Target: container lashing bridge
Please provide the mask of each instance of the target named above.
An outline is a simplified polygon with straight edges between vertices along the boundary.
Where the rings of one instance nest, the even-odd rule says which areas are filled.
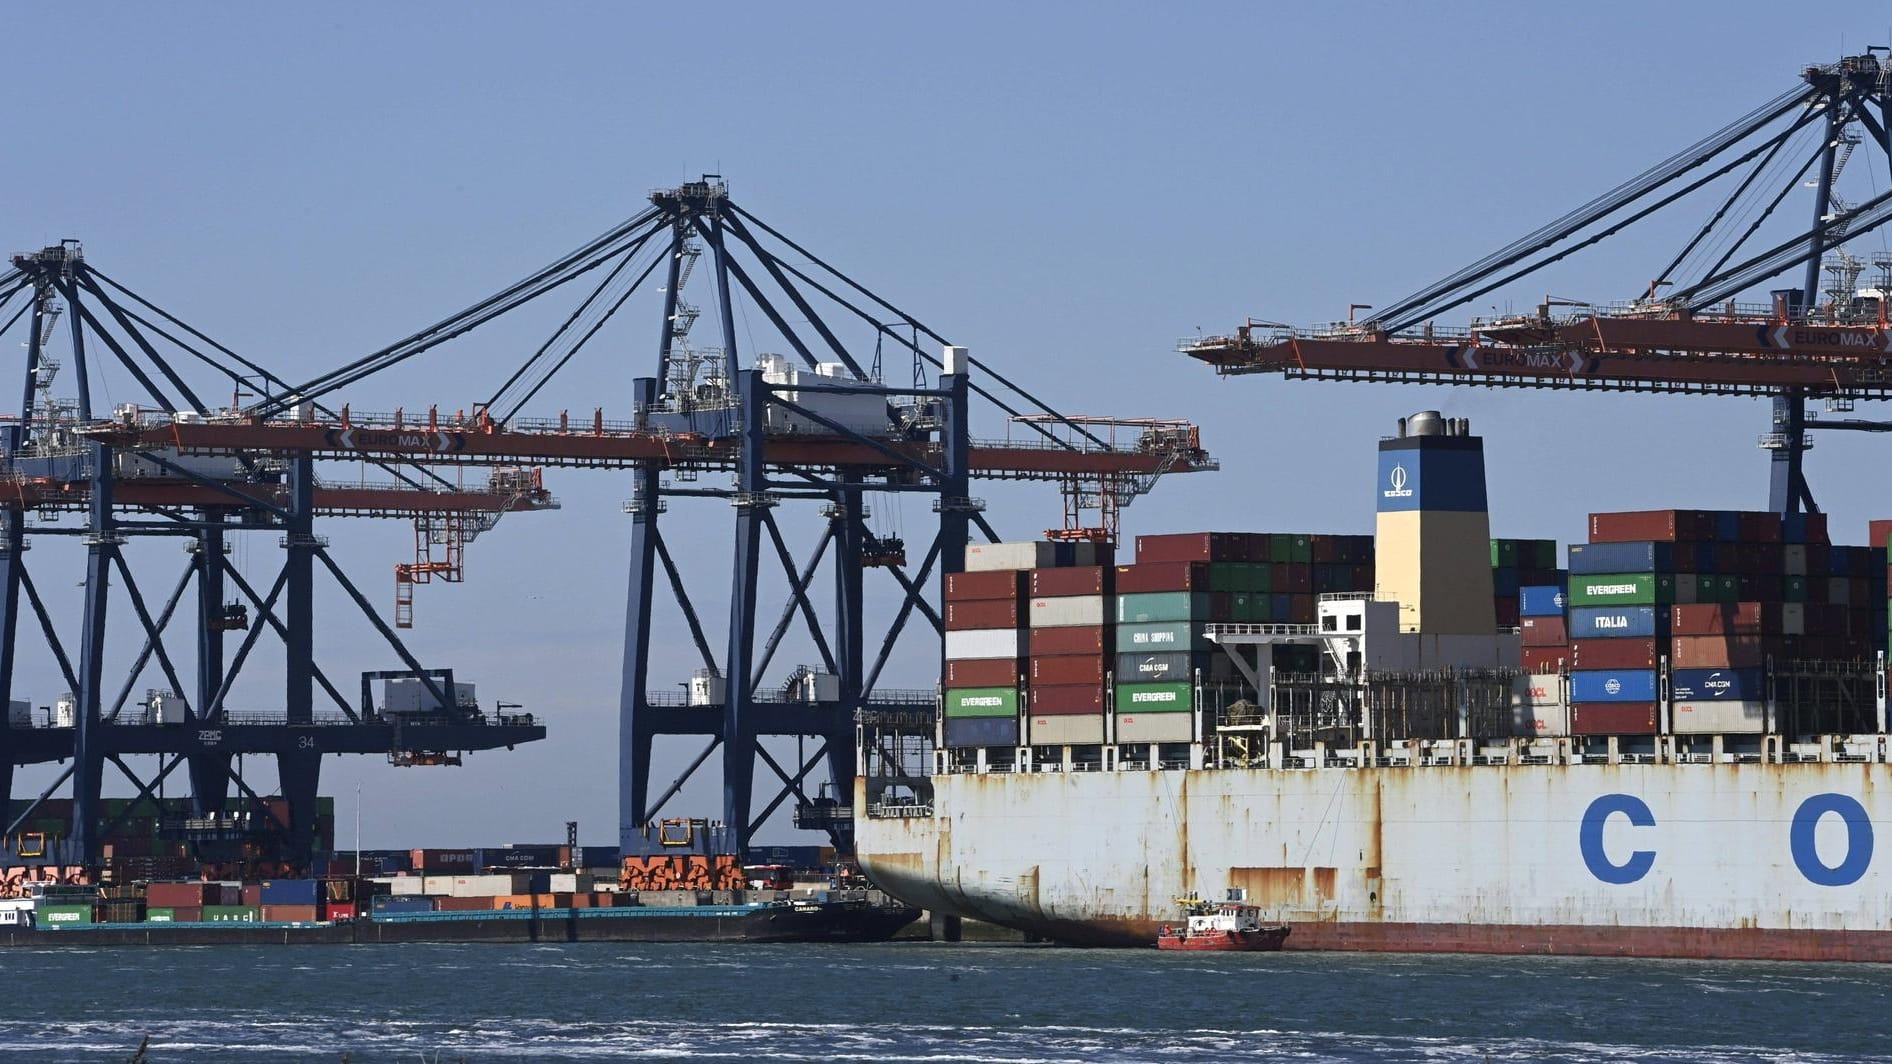
[[[1226,374],[1279,373],[1288,378],[1772,397],[1772,427],[1759,439],[1771,458],[1770,507],[1782,514],[1817,510],[1803,470],[1809,429],[1886,431],[1892,424],[1853,419],[1823,421],[1806,409],[1808,399],[1824,399],[1831,411],[1850,411],[1855,400],[1892,398],[1892,331],[1887,317],[1892,288],[1892,254],[1870,256],[1878,286],[1858,286],[1869,263],[1844,247],[1892,220],[1892,67],[1879,47],[1835,63],[1805,68],[1798,85],[1607,193],[1393,304],[1360,319],[1305,330],[1251,319],[1230,335],[1186,338],[1178,349]],[[1727,193],[1679,251],[1622,303],[1607,306],[1549,297],[1530,314],[1490,318],[1453,330],[1433,325],[1434,317],[1526,278],[1633,225],[1700,190]],[[1877,171],[1869,197],[1854,202],[1840,195],[1837,180],[1855,158]],[[1775,213],[1797,188],[1812,191],[1812,224],[1782,232]],[[1804,270],[1798,287],[1773,289],[1764,303],[1738,301],[1751,289],[1795,268]]]
[[[75,240],[13,257],[0,279],[0,337],[25,333],[20,413],[0,425],[0,705],[10,707],[0,740],[0,807],[10,807],[15,766],[63,763],[56,780],[0,828],[0,860],[95,870],[102,848],[137,803],[109,822],[102,817],[101,792],[108,766],[124,774],[140,799],[153,797],[180,766],[188,778],[192,813],[165,837],[191,845],[200,860],[306,871],[312,858],[321,757],[330,754],[384,755],[397,763],[443,762],[463,751],[508,748],[546,734],[528,714],[485,714],[453,697],[452,671],[424,668],[330,554],[316,521],[348,517],[477,523],[556,505],[531,471],[510,470],[468,487],[416,464],[364,456],[386,479],[324,480],[315,474],[316,451],[292,446],[186,451],[173,431],[214,418],[206,378],[236,397],[253,388],[281,389],[286,382],[91,267]],[[349,700],[315,655],[316,593],[325,579],[339,587],[386,642],[388,661],[431,691],[436,710],[396,714],[376,706],[364,683],[361,701]],[[27,565],[28,547],[43,537],[76,537],[85,554],[79,634],[61,633],[48,589],[64,585]],[[281,704],[258,713],[232,704],[232,689],[264,641],[281,645],[284,680]],[[135,545],[156,538],[185,543],[184,569],[163,600],[150,598],[134,567],[150,553]],[[57,672],[68,693],[41,719],[15,680],[20,653],[36,653]],[[70,834],[47,845],[23,844],[23,826],[64,787],[71,794]],[[254,585],[231,559],[233,545],[267,536],[281,548],[282,566],[268,585]],[[274,810],[245,776],[244,754],[275,763],[282,800]],[[141,402],[98,408],[102,366],[135,380]],[[129,607],[139,635],[136,651],[108,640],[108,619]],[[311,423],[327,414],[319,404],[303,401],[285,415],[285,423]],[[168,688],[135,695],[140,679],[155,668]],[[142,777],[127,758],[155,754],[157,769]],[[63,316],[67,337],[62,345],[52,326]]]
[[[858,715],[932,720],[935,690],[888,690],[881,675],[916,614],[932,631],[935,662],[943,626],[933,590],[960,569],[972,535],[999,538],[970,489],[977,479],[1054,482],[1066,493],[1065,538],[1115,538],[1116,510],[1168,473],[1215,469],[1193,425],[1068,418],[734,202],[716,176],[652,193],[649,208],[509,287],[389,346],[295,386],[267,380],[259,398],[224,416],[150,419],[90,427],[85,437],[101,447],[167,449],[186,455],[264,454],[418,464],[432,471],[470,467],[607,469],[630,473],[630,569],[619,710],[620,840],[629,854],[652,842],[648,827],[712,757],[721,761],[721,830],[741,849],[761,823],[790,802],[795,823],[851,847],[849,806]],[[343,404],[329,414],[311,411],[349,388],[587,277],[547,338],[481,402],[453,415],[364,415]],[[648,281],[662,307],[650,374],[626,381],[628,417],[522,417],[522,410],[582,353]],[[690,583],[671,551],[672,506],[696,508],[683,533],[700,542],[735,510],[728,584]],[[923,551],[869,527],[868,496],[927,495],[938,522]],[[404,609],[423,573],[459,575],[445,516],[397,580]],[[693,736],[705,743],[664,791],[652,798],[652,743],[662,736]],[[652,692],[652,666],[678,667],[652,645],[657,631],[688,633],[688,693]],[[871,568],[895,581],[898,606],[869,624],[864,574]],[[971,433],[972,404],[981,399],[1009,418],[1006,439],[975,439]],[[814,662],[793,667],[781,683],[765,679],[792,632],[810,647]],[[784,511],[815,515],[820,533],[804,558],[792,551]],[[739,352],[738,312],[774,348]],[[704,624],[708,603],[728,604],[722,639]],[[761,605],[765,592],[782,596],[772,627]],[[700,343],[698,324],[713,322],[716,345]],[[707,286],[706,312],[685,298]],[[772,793],[757,795],[756,773],[770,777]],[[904,381],[891,381],[884,360],[899,364]],[[678,623],[659,630],[659,609]],[[792,738],[798,754],[778,756]]]

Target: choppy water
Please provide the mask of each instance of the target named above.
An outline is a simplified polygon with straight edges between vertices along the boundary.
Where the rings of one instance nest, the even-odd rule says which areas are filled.
[[[1325,1061],[1738,1062],[1892,1060],[1892,1026],[1884,1018],[1892,967],[1344,954],[1178,956],[1156,952],[907,943],[869,946],[473,945],[226,947],[168,950],[17,951],[0,953],[0,1061],[127,1060],[147,1037],[146,1061],[370,1061],[704,1059],[839,1061],[1050,1062],[1230,1060]]]

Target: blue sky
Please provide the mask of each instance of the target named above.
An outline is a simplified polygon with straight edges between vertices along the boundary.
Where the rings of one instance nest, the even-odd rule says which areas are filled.
[[[1311,323],[1405,294],[1597,193],[1792,85],[1799,68],[1892,36],[1883,4],[1824,4],[1790,15],[1777,4],[1500,4],[783,6],[733,3],[698,9],[601,4],[25,9],[9,17],[11,195],[0,201],[0,232],[13,250],[77,236],[99,268],[293,379],[311,376],[467,304],[640,209],[649,189],[718,171],[741,203],[1071,412],[1194,418],[1224,472],[1166,482],[1126,513],[1126,533],[1204,528],[1368,532],[1372,442],[1411,409],[1441,406],[1487,436],[1495,534],[1576,539],[1590,510],[1766,505],[1765,405],[1755,400],[1572,396],[1221,380],[1172,352],[1176,337],[1257,317]],[[549,476],[564,510],[509,519],[470,549],[467,584],[421,589],[416,651],[550,717],[553,739],[452,770],[394,770],[371,760],[329,761],[324,780],[348,818],[360,780],[368,845],[492,843],[556,838],[576,818],[588,843],[613,837],[615,719],[628,477],[567,471]],[[483,398],[542,329],[472,338],[345,396],[358,409],[461,407]],[[1459,314],[1533,304],[1546,292],[1599,300],[1633,296],[1708,210],[1704,205]],[[529,413],[628,409],[629,377],[648,371],[657,317],[646,309],[545,394]],[[1892,515],[1877,493],[1879,441],[1822,437],[1811,461],[1814,489],[1842,542],[1862,542],[1867,518]],[[411,530],[393,523],[335,522],[326,532],[368,594],[391,600],[391,567],[410,550]],[[370,635],[331,595],[317,645],[337,675],[384,666]],[[983,488],[1001,532],[1027,536],[1059,519],[1053,491]],[[683,514],[685,568],[722,580],[727,511]],[[49,663],[24,657],[17,688],[46,703],[58,693]],[[274,572],[272,535],[242,548],[251,576]],[[149,551],[150,585],[168,585],[180,561],[171,549]],[[902,681],[930,683],[924,646],[906,647]],[[80,561],[49,543],[31,563],[75,575]],[[248,705],[270,704],[269,662],[260,661]],[[926,512],[878,518],[916,539]],[[1862,160],[1854,181],[1887,184],[1883,160]],[[684,797],[711,809],[707,787]]]

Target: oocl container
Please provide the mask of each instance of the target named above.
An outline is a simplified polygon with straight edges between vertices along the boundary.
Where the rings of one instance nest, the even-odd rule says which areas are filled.
[[[1106,595],[1083,595],[1066,597],[1036,597],[1031,599],[1029,622],[1032,628],[1079,626],[1092,627],[1104,625],[1109,619],[1106,610]]]
[[[1177,743],[1193,741],[1194,736],[1194,715],[1174,713],[1124,713],[1120,711],[1115,720],[1116,743]]]
[[[1681,734],[1761,734],[1765,729],[1766,701],[1718,701],[1677,701],[1672,703],[1670,722],[1672,731]]]
[[[1029,733],[1025,740],[1031,745],[1088,745],[1103,743],[1105,731],[1105,718],[1101,715],[1034,715],[1029,718]]]
[[[951,660],[986,659],[1019,659],[1026,655],[1026,631],[1014,627],[994,629],[970,630],[948,630],[944,637],[944,657]]]

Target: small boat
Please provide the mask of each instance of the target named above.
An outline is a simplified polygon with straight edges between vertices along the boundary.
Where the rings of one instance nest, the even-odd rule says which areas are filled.
[[[1223,902],[1206,902],[1192,896],[1176,899],[1183,909],[1184,921],[1182,927],[1166,924],[1161,928],[1157,941],[1158,949],[1213,951],[1276,951],[1281,949],[1291,930],[1287,925],[1261,923],[1259,907],[1249,905],[1238,897]]]

